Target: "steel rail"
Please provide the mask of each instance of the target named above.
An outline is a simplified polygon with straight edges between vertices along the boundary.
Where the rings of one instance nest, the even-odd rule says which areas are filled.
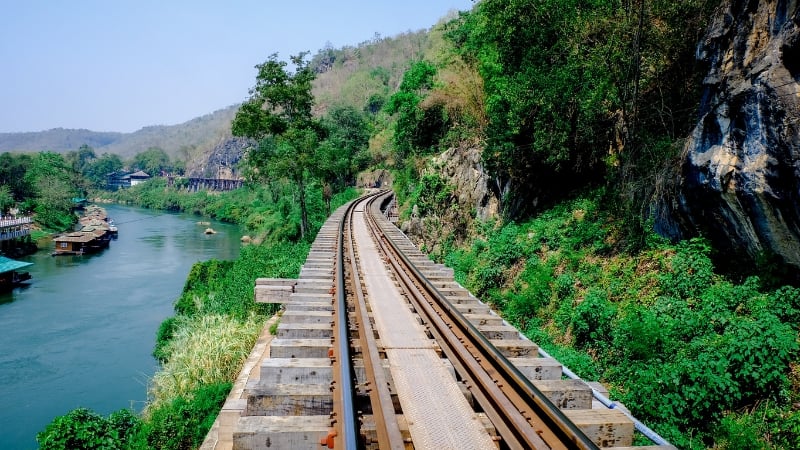
[[[489,416],[508,446],[512,448],[563,448],[596,449],[596,445],[590,440],[490,343],[458,310],[454,308],[438,290],[414,265],[392,240],[385,237],[384,228],[375,220],[379,213],[370,212],[367,216],[378,244],[384,251],[399,280],[406,286],[421,315],[426,316],[431,332],[448,344],[441,347],[470,385],[473,394]],[[411,280],[412,276],[418,280],[419,286]]]
[[[345,287],[345,276],[343,256],[345,219],[355,207],[357,202],[353,201],[348,205],[343,218],[338,225],[335,278],[336,300],[334,304],[334,325],[333,333],[335,344],[332,349],[332,357],[335,367],[333,373],[332,393],[334,398],[333,425],[335,432],[333,436],[333,448],[349,450],[355,450],[359,448],[359,427],[354,405],[354,396],[353,375],[349,341],[349,332],[347,324],[347,297]]]
[[[353,214],[348,214],[345,220],[347,224],[346,228],[347,254],[350,264],[350,277],[353,284],[353,292],[355,296],[355,316],[358,327],[363,361],[367,379],[367,388],[375,422],[378,448],[382,449],[403,450],[405,445],[397,420],[386,375],[384,371],[373,329],[369,319],[368,310],[359,274],[359,264],[354,244],[355,239],[352,233]],[[359,202],[363,205],[368,204],[370,199]],[[357,209],[349,212],[357,213]]]

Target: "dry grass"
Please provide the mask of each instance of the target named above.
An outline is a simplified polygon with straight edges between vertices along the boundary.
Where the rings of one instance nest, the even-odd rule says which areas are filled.
[[[160,371],[155,374],[148,389],[149,408],[157,407],[179,396],[188,396],[202,384],[232,382],[251,350],[263,327],[263,318],[251,317],[242,322],[228,316],[210,315],[187,320],[182,323],[168,347],[169,358]]]

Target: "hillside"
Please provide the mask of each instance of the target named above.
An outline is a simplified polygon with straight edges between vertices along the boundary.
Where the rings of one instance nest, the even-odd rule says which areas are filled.
[[[319,75],[314,90],[320,114],[340,102],[366,112],[372,123],[370,149],[377,164],[392,171],[400,208],[400,226],[420,248],[454,268],[461,283],[489,303],[536,342],[582,376],[602,381],[637,415],[679,448],[800,448],[800,391],[798,331],[800,249],[797,109],[800,7],[787,1],[583,2],[560,0],[555,2],[483,0],[470,12],[430,32],[369,41],[355,48],[324,49],[312,60]]]
[[[148,126],[132,133],[98,132],[82,129],[68,129],[58,128],[40,132],[0,133],[0,152],[34,152],[46,150],[61,153],[78,149],[81,145],[86,144],[93,148],[97,154],[112,153],[120,155],[123,159],[128,158],[151,147],[157,147],[166,151],[171,157],[185,160],[207,152],[230,136],[230,123],[238,107],[234,105],[177,125],[164,125]]]

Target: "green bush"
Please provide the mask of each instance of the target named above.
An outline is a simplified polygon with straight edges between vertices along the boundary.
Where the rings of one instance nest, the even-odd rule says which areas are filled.
[[[576,345],[583,347],[595,347],[599,344],[605,344],[611,340],[612,323],[616,315],[616,306],[607,300],[605,294],[595,289],[588,292],[584,300],[575,308],[571,323]]]
[[[652,310],[635,306],[630,306],[623,311],[614,325],[612,332],[613,345],[617,354],[621,356],[627,361],[648,361],[665,354],[666,341],[670,339],[657,316]]]
[[[57,417],[42,431],[37,434],[36,439],[42,450],[71,450],[76,449],[99,450],[114,450],[126,447],[128,440],[140,425],[139,419],[127,410],[121,410],[110,415],[107,419],[85,408],[78,408],[63,416]]]
[[[168,357],[166,350],[167,346],[174,336],[179,325],[178,322],[178,318],[173,316],[166,319],[160,324],[156,337],[156,344],[153,352],[153,356],[162,363],[166,361]]]
[[[199,387],[191,396],[180,396],[163,406],[151,410],[137,439],[146,442],[149,448],[164,450],[184,450],[195,449],[199,447],[211,427],[231,388],[232,383],[219,383]]]
[[[418,182],[414,183],[414,188],[408,198],[408,203],[413,206],[417,206],[417,211],[421,216],[432,215],[437,215],[443,205],[449,205],[453,190],[452,186],[448,185],[441,177],[435,174],[424,174]]]
[[[714,277],[713,263],[710,258],[711,248],[706,241],[696,238],[678,244],[675,255],[671,261],[671,270],[663,274],[661,283],[664,292],[677,298],[690,299],[698,298],[705,289],[711,285]]]

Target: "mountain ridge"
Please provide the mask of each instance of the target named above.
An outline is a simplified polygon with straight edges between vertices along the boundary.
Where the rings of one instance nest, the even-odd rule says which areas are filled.
[[[85,128],[73,129],[59,127],[41,131],[15,132],[0,133],[0,152],[29,152],[50,151],[61,153],[76,150],[84,144],[93,148],[97,154],[113,153],[127,159],[151,147],[157,147],[162,149],[173,158],[189,159],[196,154],[211,150],[222,141],[231,137],[230,124],[239,106],[232,105],[175,125],[149,125],[129,133],[109,131],[93,131]]]

